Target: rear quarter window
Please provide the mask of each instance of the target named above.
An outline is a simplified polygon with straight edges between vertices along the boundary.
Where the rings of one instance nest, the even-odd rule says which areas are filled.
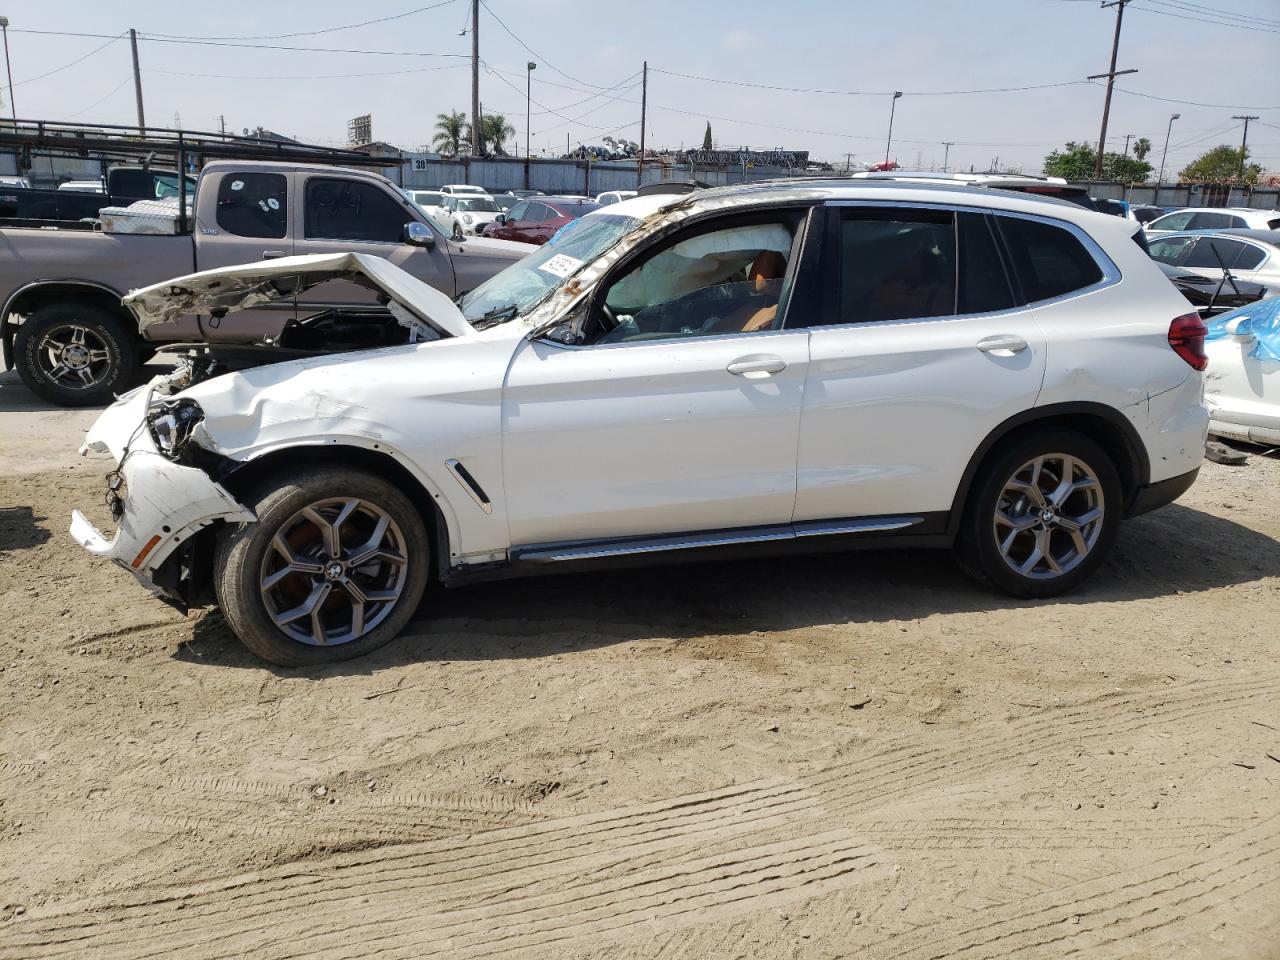
[[[1104,278],[1102,269],[1080,240],[1070,230],[1042,222],[1001,215],[998,220],[1025,299],[1029,302],[1048,300],[1090,287]]]

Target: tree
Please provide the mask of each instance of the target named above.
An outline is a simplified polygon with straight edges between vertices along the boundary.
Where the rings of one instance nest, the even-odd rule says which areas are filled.
[[[1151,149],[1151,143],[1148,138],[1142,137],[1135,141],[1133,150],[1135,158],[1139,161],[1144,161]]]
[[[1244,170],[1243,182],[1253,184],[1258,183],[1263,167],[1255,163],[1247,163],[1248,157],[1247,148],[1234,148],[1227,145],[1221,145],[1208,151],[1184,168],[1179,175],[1180,180],[1192,182],[1219,182],[1240,181],[1241,166]]]
[[[456,156],[462,149],[464,140],[469,139],[468,129],[465,114],[457,111],[438,114],[435,129],[437,131],[431,145],[439,151],[449,156]]]
[[[708,120],[706,127],[703,140],[702,149],[705,151],[709,151],[713,150],[713,142],[711,126]]]
[[[1067,143],[1062,150],[1055,150],[1045,157],[1043,171],[1046,176],[1056,176],[1072,181],[1085,181],[1093,179],[1096,150],[1086,142],[1073,142]],[[1110,152],[1104,154],[1102,167],[1104,180],[1133,183],[1146,181],[1152,171],[1152,166],[1141,158],[1127,157],[1120,153]]]
[[[481,126],[480,137],[478,141],[480,155],[508,156],[502,144],[515,134],[515,129],[506,119],[504,115],[498,114],[484,114],[481,118]],[[468,137],[470,137],[470,128],[468,127]]]

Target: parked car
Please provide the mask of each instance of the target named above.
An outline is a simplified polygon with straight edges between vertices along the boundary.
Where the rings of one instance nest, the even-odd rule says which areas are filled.
[[[141,359],[154,343],[185,342],[291,345],[324,351],[402,334],[368,290],[339,280],[322,286],[304,298],[288,298],[227,316],[193,310],[167,324],[149,328],[147,342],[141,337],[135,317],[120,302],[124,293],[191,270],[254,262],[308,252],[360,250],[384,256],[451,296],[473,288],[527,252],[527,247],[476,239],[459,246],[383,176],[355,170],[307,164],[220,161],[207,164],[196,186],[192,233],[177,235],[176,220],[170,220],[171,236],[141,235],[61,228],[0,226],[0,329],[5,367],[17,369],[30,390],[49,402],[65,405],[102,404],[130,384]]]
[[[1228,269],[1237,279],[1262,285],[1272,293],[1280,293],[1280,231],[1229,229],[1184,232],[1175,234],[1162,234],[1148,239],[1149,252],[1153,259],[1215,281],[1221,278],[1223,269]]]
[[[481,187],[462,184],[450,184],[445,185],[440,188],[442,194],[447,195],[459,196],[463,195],[472,196],[489,196],[488,191]]]
[[[430,212],[437,210],[441,207],[444,194],[438,190],[411,189],[407,188],[401,191],[409,199]]]
[[[1142,205],[1130,204],[1127,213],[1128,218],[1145,225],[1162,216],[1167,212],[1163,207],[1151,205]]]
[[[541,196],[545,195],[544,191],[533,189],[522,189],[514,188],[506,191],[506,194],[521,199],[526,199],[530,197]]]
[[[1094,206],[1099,212],[1121,217],[1128,217],[1130,208],[1127,201],[1113,199],[1092,197],[1091,199]]]
[[[1275,446],[1280,444],[1280,296],[1272,298],[1222,315],[1209,323],[1206,344],[1208,367],[1206,372],[1205,395],[1210,414],[1209,433],[1230,439]]]
[[[583,198],[545,197],[523,201],[504,214],[500,214],[485,231],[484,236],[493,238],[533,244],[544,244],[562,227],[578,218],[600,208],[595,202]]]
[[[604,206],[619,202],[636,196],[638,191],[630,190],[615,190],[600,193],[596,196],[595,201],[599,205]]]
[[[442,215],[449,228],[451,236],[456,240],[460,240],[467,236],[481,236],[486,226],[494,222],[496,218],[502,215],[502,209],[491,196],[448,195],[443,198]]]
[[[0,176],[0,188],[8,187],[27,190],[32,189],[32,185],[30,181],[27,177],[15,176]]]
[[[1146,224],[1145,229],[1149,238],[1154,234],[1203,230],[1246,229],[1271,230],[1280,229],[1280,211],[1245,208],[1184,208],[1166,214]]]
[[[92,227],[91,222],[103,207],[126,206],[141,200],[162,200],[176,198],[180,192],[177,171],[137,166],[122,165],[110,168],[105,183],[100,179],[65,182],[56,189],[26,189],[0,193],[0,228],[7,225],[64,226],[77,222],[84,230]],[[197,181],[194,177],[187,176],[187,197],[193,196]]]
[[[1236,279],[1227,272],[1221,272],[1217,279],[1181,269],[1159,261],[1158,265],[1172,283],[1196,309],[1202,318],[1209,318],[1251,304],[1268,296],[1267,288],[1257,284]]]
[[[235,310],[302,295],[339,275],[376,288],[398,315],[431,332],[416,344],[268,366],[197,381],[157,381],[122,398],[90,428],[85,448],[117,460],[107,486],[118,529],[107,537],[76,512],[71,533],[90,552],[113,560],[177,605],[216,600],[236,634],[258,655],[281,665],[319,664],[361,655],[392,639],[419,607],[430,577],[452,584],[608,562],[710,558],[738,552],[900,546],[954,547],[966,571],[1015,597],[1053,597],[1095,572],[1114,544],[1122,520],[1173,500],[1191,485],[1201,462],[1208,414],[1202,404],[1205,327],[1137,244],[1133,223],[1073,207],[994,191],[827,181],[723,188],[688,195],[640,197],[598,210],[455,302],[379,258],[351,253],[245,265],[163,282],[127,298],[142,323],[161,324],[190,311]]]

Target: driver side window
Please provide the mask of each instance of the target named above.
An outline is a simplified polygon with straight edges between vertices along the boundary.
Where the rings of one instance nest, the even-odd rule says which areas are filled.
[[[776,329],[781,325],[779,305],[792,270],[793,252],[800,216],[778,220],[737,225],[686,235],[656,252],[613,282],[598,307],[596,343],[747,333]]]
[[[519,221],[525,218],[526,211],[528,210],[529,204],[527,201],[523,201],[513,206],[507,213],[506,219],[508,223]]]

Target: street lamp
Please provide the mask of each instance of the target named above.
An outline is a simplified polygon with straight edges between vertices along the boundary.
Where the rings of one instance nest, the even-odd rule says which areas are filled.
[[[891,105],[891,111],[888,134],[886,145],[885,164],[885,169],[888,169],[890,153],[894,115],[896,108],[896,100],[904,95],[902,91],[895,91],[892,96]]]
[[[526,106],[527,110],[526,125],[526,160],[531,156],[530,150],[531,102],[531,76],[532,72],[537,66],[536,62],[529,61],[527,64],[527,91]]]
[[[11,115],[16,127],[16,107],[14,103],[13,92],[13,86],[7,38],[7,29],[9,22],[8,17],[0,16],[0,29],[3,33],[3,41],[5,56],[6,73],[8,80],[8,89],[11,108]]]
[[[1154,200],[1154,205],[1159,206],[1159,192],[1162,183],[1171,131],[1172,123],[1181,117],[1179,113],[1173,113],[1170,117],[1168,124],[1159,175],[1157,180],[1156,193]]]

